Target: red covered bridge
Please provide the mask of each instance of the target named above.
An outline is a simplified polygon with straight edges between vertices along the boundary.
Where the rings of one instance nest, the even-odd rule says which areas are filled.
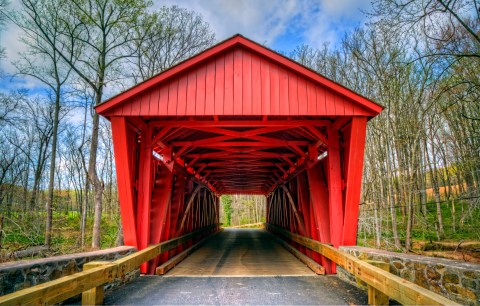
[[[267,223],[310,238],[335,246],[356,244],[356,238],[367,120],[382,112],[381,106],[261,45],[237,35],[116,96],[97,107],[96,111],[111,121],[125,244],[140,249],[219,223],[219,196],[223,194],[253,194],[267,196]],[[328,273],[334,273],[335,267],[317,253],[306,251],[304,247],[293,243],[295,247],[323,265]],[[178,248],[142,266],[143,272],[154,273],[157,265],[182,250]]]

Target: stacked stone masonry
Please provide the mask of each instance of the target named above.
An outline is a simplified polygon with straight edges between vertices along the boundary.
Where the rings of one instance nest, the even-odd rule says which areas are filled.
[[[90,252],[72,254],[52,257],[39,259],[17,261],[0,264],[0,296],[66,276],[82,271],[84,264],[93,261],[113,261],[136,252],[135,247],[122,246],[114,248]],[[126,283],[139,276],[139,270],[134,270],[128,274],[122,279],[117,279],[113,282],[105,285],[105,291]]]
[[[467,305],[480,305],[480,265],[476,264],[434,257],[397,253],[369,248],[359,247],[341,247],[342,250],[358,258],[365,260],[383,261],[390,264],[390,272],[405,279],[459,303]],[[339,277],[356,286],[364,288],[364,284],[358,283],[355,277],[345,270],[339,267],[337,273]]]

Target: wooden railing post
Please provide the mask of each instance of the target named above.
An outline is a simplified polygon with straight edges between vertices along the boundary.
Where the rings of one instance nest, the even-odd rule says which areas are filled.
[[[307,237],[304,237],[271,224],[267,224],[267,229],[272,232],[306,247],[315,252],[319,253],[342,267],[347,271],[377,290],[384,293],[401,304],[414,305],[460,305],[444,297],[386,271],[367,262],[359,259],[349,254],[338,249]],[[371,304],[384,304],[377,297]],[[385,305],[389,303],[387,299]]]
[[[0,306],[7,305],[44,305],[57,304],[77,295],[82,294],[82,305],[103,304],[103,288],[104,284],[111,282],[116,278],[121,277],[134,270],[140,267],[142,263],[149,261],[163,253],[171,250],[207,232],[210,233],[219,227],[218,223],[208,226],[187,234],[158,244],[152,245],[142,250],[111,262],[102,261],[90,262],[84,265],[83,271],[48,282],[14,292],[6,295],[0,296]]]
[[[82,305],[99,305],[103,304],[104,294],[104,286],[103,284],[101,285],[85,291],[82,294]],[[111,262],[101,261],[93,261],[84,264],[83,269],[85,271],[98,267],[100,267],[110,263]]]
[[[389,296],[385,294],[379,290],[370,285],[367,284],[368,292],[368,304],[371,305],[389,305]],[[380,261],[366,260],[364,261],[368,263],[381,269],[385,271],[390,272],[390,267],[388,263]]]

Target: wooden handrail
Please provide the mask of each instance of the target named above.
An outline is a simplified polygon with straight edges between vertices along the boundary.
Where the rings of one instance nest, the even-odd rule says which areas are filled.
[[[214,224],[185,235],[154,245],[150,246],[145,249],[111,262],[106,262],[99,267],[95,267],[64,277],[5,295],[0,298],[0,305],[27,305],[31,304],[38,305],[55,304],[94,288],[101,286],[116,279],[124,276],[129,272],[137,268],[143,263],[148,261],[165,252],[173,249],[178,246],[219,226],[218,224]]]
[[[309,238],[295,234],[271,224],[266,223],[267,230],[280,235],[288,239],[304,246],[328,258],[371,286],[387,295],[402,304],[441,305],[460,305],[442,296],[388,272],[383,270],[331,246]]]

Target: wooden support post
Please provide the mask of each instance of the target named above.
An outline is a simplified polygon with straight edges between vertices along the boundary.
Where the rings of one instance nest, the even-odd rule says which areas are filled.
[[[328,148],[327,167],[328,192],[329,198],[330,230],[331,243],[336,247],[339,247],[342,242],[344,221],[343,214],[342,178],[341,174],[342,170],[341,167],[339,143],[339,131],[328,128],[327,130],[329,142],[333,146]]]
[[[311,234],[310,213],[311,215],[310,208],[310,199],[308,187],[308,179],[307,175],[305,171],[304,171],[298,175],[296,179],[297,179],[297,195],[300,211],[301,209],[302,219],[304,223],[305,231],[305,237],[312,238]],[[312,256],[312,252],[306,248],[304,250],[306,255],[310,257]]]
[[[151,220],[150,216],[151,208],[154,170],[152,160],[153,162],[151,145],[152,133],[152,128],[150,127],[146,131],[142,131],[141,136],[140,150],[138,167],[139,167],[138,185],[137,214],[137,233],[138,249],[141,250],[147,248],[150,242],[150,232]],[[147,273],[147,263],[143,263],[140,269],[142,273]]]
[[[366,117],[354,117],[351,122],[348,140],[346,148],[348,154],[344,154],[347,156],[344,160],[346,172],[345,212],[344,217],[344,223],[342,245],[356,245],[357,228],[361,188],[363,167],[365,141],[366,135],[366,127],[367,121]]]
[[[162,164],[157,172],[155,186],[152,198],[150,218],[151,225],[150,228],[150,244],[156,244],[162,241],[163,233],[165,229],[165,224],[168,208],[170,204],[172,188],[173,174],[168,167]],[[159,257],[157,257],[149,263],[149,267],[148,268],[149,274],[154,274],[156,266],[158,265]]]
[[[82,294],[82,305],[99,305],[103,304],[104,294],[104,286],[103,284],[101,285],[85,291]],[[110,262],[100,261],[93,261],[91,262],[85,263],[83,266],[83,271],[87,271],[88,270],[106,265],[106,264],[110,264]]]
[[[329,205],[328,190],[326,186],[325,177],[323,174],[323,162],[318,162],[315,166],[307,170],[309,184],[311,203],[311,209],[310,211],[314,220],[311,221],[312,225],[312,239],[318,240],[323,243],[331,244],[330,231],[331,223],[329,211]],[[328,274],[334,273],[335,264],[323,256],[321,258],[321,264],[325,267],[327,275]]]
[[[133,191],[134,180],[132,160],[133,160],[132,152],[134,148],[130,147],[137,145],[136,141],[130,142],[129,141],[131,131],[129,131],[125,117],[112,117],[111,119],[113,144],[115,157],[118,188],[122,225],[124,236],[124,241],[125,245],[132,246],[138,248],[137,239],[135,214],[134,189]]]
[[[389,305],[389,298],[388,296],[372,286],[367,284],[368,288],[368,304],[371,305]],[[368,260],[364,261],[383,270],[388,272],[390,271],[390,267],[388,263],[379,261]]]

